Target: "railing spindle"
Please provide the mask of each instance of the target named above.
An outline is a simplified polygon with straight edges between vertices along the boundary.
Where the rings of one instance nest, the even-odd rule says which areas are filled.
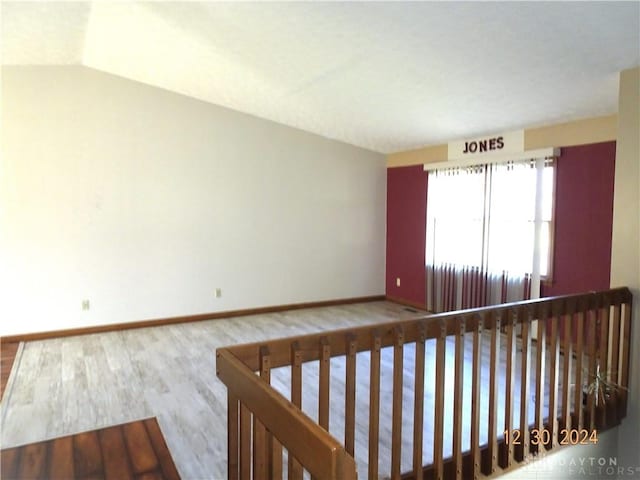
[[[267,478],[269,462],[268,448],[270,433],[269,435],[261,421],[254,415],[253,420],[253,427],[254,431],[253,440],[253,472],[254,478]],[[268,347],[264,346],[260,348],[260,374],[263,381],[268,382],[270,366],[269,351]]]
[[[587,380],[587,384],[590,385],[595,379],[596,375],[597,347],[596,348],[597,334],[596,336],[598,319],[593,309],[590,309],[588,313],[588,352],[589,362]],[[587,398],[587,409],[589,416],[589,430],[595,430],[595,404],[594,393],[596,397],[599,392],[591,392]]]
[[[583,359],[584,353],[583,349],[584,341],[584,331],[585,315],[582,306],[582,302],[579,302],[578,306],[579,310],[576,315],[576,340],[575,349],[576,353],[574,393],[574,404],[575,428],[579,430],[583,428],[584,424],[583,410]]]
[[[228,480],[239,480],[239,401],[237,397],[229,391],[227,395],[228,401],[227,415],[228,417],[227,429],[228,439]]]
[[[531,310],[527,309],[523,314],[521,309],[520,313],[527,316],[523,319],[521,331],[521,343],[522,347],[521,356],[521,386],[520,409],[520,424],[521,442],[518,448],[518,460],[523,462],[529,454],[529,444],[530,440],[529,429],[529,417],[530,386],[531,350],[531,335],[530,322],[532,318]]]
[[[603,305],[600,306],[598,313],[600,320],[600,336],[599,357],[600,373],[601,377],[607,381],[610,381],[608,366],[609,328],[610,305],[605,301]],[[607,404],[608,400],[606,397],[605,388],[603,388],[603,403],[600,409],[600,420],[603,427],[607,425]]]
[[[269,478],[273,480],[282,480],[282,459],[283,451],[282,446],[278,440],[269,432],[267,430],[265,444],[268,454],[267,459]],[[261,362],[260,375],[262,380],[269,384],[271,383],[271,367],[270,356],[268,348],[264,347],[261,351]]]
[[[493,474],[496,470],[497,466],[498,454],[497,431],[498,427],[497,418],[498,397],[499,369],[500,332],[501,324],[501,318],[494,313],[491,318],[490,368],[489,395],[488,443],[489,455],[489,474]]]
[[[473,332],[472,377],[471,433],[471,450],[473,466],[473,479],[479,478],[481,471],[480,427],[480,415],[481,383],[481,366],[482,340],[484,321],[480,315],[476,315],[477,326]]]
[[[403,361],[404,333],[403,328],[399,326],[394,329],[394,351],[393,362],[392,417],[391,472],[391,478],[395,480],[400,479],[401,469],[402,424],[403,375]]]
[[[296,407],[301,408],[302,396],[302,353],[298,342],[293,342],[291,345],[291,401]],[[301,480],[303,475],[302,466],[293,456],[290,451],[288,454],[288,480]]]
[[[627,387],[628,389],[629,365],[630,331],[632,301],[630,297],[628,302],[623,305],[624,309],[622,333],[622,345],[623,343],[622,354],[620,364],[620,385],[624,388],[620,390],[621,402],[621,406],[619,409],[622,417],[626,416],[628,396]]]
[[[355,436],[355,419],[356,397],[356,360],[357,346],[355,334],[350,333],[346,337],[346,356],[345,401],[345,450],[352,456],[354,456]]]
[[[378,461],[379,439],[379,413],[380,391],[380,351],[382,342],[379,332],[374,331],[372,335],[372,344],[370,354],[370,391],[369,414],[369,455],[368,474],[369,480],[378,480]]]
[[[620,341],[620,329],[621,307],[617,302],[613,307],[611,331],[611,365],[610,363],[611,378],[612,382],[618,384],[619,382],[619,363]],[[612,393],[614,402],[615,422],[619,422],[620,419],[618,414],[619,406],[619,392],[616,388]]]
[[[445,355],[446,341],[446,322],[442,321],[440,325],[440,333],[437,338],[436,347],[436,364],[435,387],[434,426],[434,436],[433,459],[434,473],[433,478],[436,480],[442,480],[444,475],[443,460],[443,429],[444,407],[444,389],[445,371],[446,367],[445,363],[446,359]]]
[[[447,327],[446,322],[440,322],[440,335],[438,335],[436,343],[436,372],[435,395],[435,405],[433,411],[433,426],[433,473],[434,471],[433,479],[440,480],[444,477],[443,447],[444,437],[444,427],[443,423],[444,419],[444,380],[446,356]]]
[[[464,361],[465,319],[459,316],[458,320],[457,331],[455,337],[455,363],[454,410],[453,451],[453,459],[455,467],[455,479],[460,480],[463,478],[462,449],[463,397]]]
[[[506,361],[505,384],[505,430],[507,434],[505,437],[505,451],[506,457],[503,465],[506,469],[512,465],[514,458],[514,446],[511,440],[514,422],[513,421],[513,394],[515,383],[515,378],[516,362],[515,358],[516,352],[515,339],[515,328],[516,312],[508,311],[506,320]]]
[[[414,411],[413,434],[413,474],[416,480],[423,480],[423,431],[424,409],[424,381],[425,359],[425,344],[426,336],[424,323],[420,323],[417,328],[418,330],[418,338],[415,343],[415,372],[414,395]]]
[[[547,332],[549,335],[550,365],[549,376],[549,399],[548,418],[549,442],[544,446],[549,449],[558,444],[558,379],[559,357],[558,328],[559,319],[557,311],[554,311],[550,320],[551,327]]]
[[[240,409],[240,476],[241,480],[251,480],[251,461],[252,453],[251,448],[252,442],[251,413],[245,405],[241,402]]]
[[[546,315],[538,315],[537,326],[536,357],[536,376],[535,409],[535,427],[539,433],[543,431],[545,427],[544,420],[544,393],[546,353]],[[533,446],[536,452],[541,452],[540,442]],[[538,311],[543,310],[538,308]]]
[[[562,317],[563,327],[563,367],[562,390],[562,427],[569,432],[572,426],[571,417],[571,410],[570,405],[571,401],[570,390],[570,374],[573,354],[572,343],[572,327],[573,309],[571,309],[571,313],[566,314]]]
[[[330,361],[331,355],[329,342],[327,338],[323,337],[320,342],[319,380],[319,394],[318,411],[319,425],[328,431],[329,429],[329,410],[330,388]]]

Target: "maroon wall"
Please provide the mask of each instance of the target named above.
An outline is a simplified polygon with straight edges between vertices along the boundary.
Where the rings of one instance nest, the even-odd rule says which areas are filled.
[[[543,285],[542,296],[551,296],[609,288],[615,156],[615,142],[602,143],[562,148],[557,164],[553,277],[551,282]],[[386,296],[416,305],[425,305],[425,234],[427,177],[422,165],[408,167],[388,168],[387,173],[387,229]],[[401,277],[401,287],[396,286],[396,277]]]
[[[601,143],[562,148],[557,164],[553,277],[551,284],[544,284],[542,290],[543,296],[561,295],[609,288],[610,280],[614,176],[616,142],[605,142]]]
[[[426,195],[427,191],[427,175],[422,165],[392,168],[387,169],[387,231],[386,254],[386,296],[417,306],[426,305],[425,268]],[[401,287],[395,286],[398,276],[401,280]]]

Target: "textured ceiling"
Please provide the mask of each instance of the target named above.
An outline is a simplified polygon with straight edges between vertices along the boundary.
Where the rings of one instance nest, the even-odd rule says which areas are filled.
[[[640,65],[640,2],[606,3],[445,3],[337,3],[92,2],[2,2],[2,63],[9,65],[83,65],[180,93],[376,151],[388,153],[498,131],[617,112],[618,71]]]

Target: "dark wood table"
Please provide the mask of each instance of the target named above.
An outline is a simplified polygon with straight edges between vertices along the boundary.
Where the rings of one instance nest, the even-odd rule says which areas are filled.
[[[172,480],[180,478],[161,431],[155,417],[110,427],[1,450],[1,476],[2,480],[39,478],[52,479],[73,479],[98,478],[123,480],[128,479],[163,479]]]

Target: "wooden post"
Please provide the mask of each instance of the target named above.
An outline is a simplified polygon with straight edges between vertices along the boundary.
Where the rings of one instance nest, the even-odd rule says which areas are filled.
[[[298,342],[293,342],[291,345],[291,401],[296,407],[301,408],[302,394],[302,353]],[[288,480],[302,480],[303,472],[301,464],[296,460],[290,452],[288,452]]]
[[[327,338],[323,337],[320,342],[319,378],[319,390],[318,413],[319,425],[329,432],[329,410],[330,388],[330,346]]]
[[[498,454],[497,431],[498,426],[497,421],[498,393],[499,373],[498,368],[500,345],[500,336],[501,320],[494,311],[491,316],[490,322],[491,328],[490,361],[489,401],[488,438],[489,460],[490,461],[489,474],[495,473],[497,466]]]
[[[413,434],[413,474],[416,480],[423,480],[423,431],[424,409],[424,392],[425,348],[426,330],[423,322],[418,325],[418,338],[415,344],[415,372],[414,395],[414,411]]]
[[[269,476],[271,480],[281,480],[283,467],[282,462],[283,449],[280,443],[271,433],[267,431],[266,436],[267,461]],[[260,375],[263,381],[270,385],[271,379],[270,371],[271,369],[271,363],[269,351],[267,347],[264,347],[260,353]]]
[[[554,311],[550,320],[551,328],[547,333],[550,334],[549,343],[550,355],[549,388],[548,426],[550,435],[549,444],[545,445],[548,450],[557,445],[558,441],[558,379],[559,357],[558,330],[558,312]]]
[[[573,311],[569,314],[565,314],[563,317],[563,368],[562,391],[562,427],[569,432],[572,426],[571,417],[571,410],[570,405],[571,401],[570,390],[570,375],[573,352],[572,347],[573,343],[572,338],[572,324],[571,320],[573,319]]]
[[[529,448],[530,444],[529,423],[530,381],[531,353],[531,322],[533,318],[530,309],[527,308],[525,312],[519,311],[527,317],[522,319],[521,338],[522,336],[521,369],[521,386],[520,409],[520,423],[521,443],[518,447],[518,460],[521,462],[525,460],[530,452]]]
[[[462,453],[462,424],[464,377],[464,349],[465,319],[462,317],[456,317],[457,329],[455,337],[455,364],[454,393],[453,455],[456,480],[462,480],[463,476]]]
[[[370,391],[369,414],[369,470],[368,474],[369,480],[378,480],[379,422],[380,381],[380,360],[381,338],[379,332],[374,331],[372,335],[372,344],[370,354]]]
[[[346,335],[346,367],[345,390],[345,450],[352,456],[354,456],[355,436],[356,382],[356,360],[357,346],[356,337],[352,332]]]
[[[515,356],[516,352],[515,339],[515,322],[517,314],[515,311],[507,311],[505,320],[506,324],[506,361],[505,384],[505,421],[504,428],[510,437],[513,430],[513,396],[514,392],[516,363]],[[505,460],[502,467],[507,468],[512,465],[514,458],[514,446],[512,441],[505,442]]]
[[[476,479],[480,477],[481,471],[480,426],[481,370],[482,337],[483,333],[484,319],[480,315],[476,315],[477,325],[473,332],[472,375],[472,394],[471,417],[471,451],[473,466],[473,478]]]
[[[600,306],[598,313],[600,320],[600,335],[599,356],[600,373],[602,377],[608,381],[610,381],[608,366],[609,344],[609,324],[610,306],[608,301],[604,301],[604,304]],[[600,419],[602,427],[603,428],[607,426],[607,406],[605,402],[608,402],[605,392],[603,388],[603,403],[600,407]]]
[[[632,301],[630,297],[627,303],[623,304],[624,310],[623,318],[624,318],[622,330],[622,351],[620,373],[620,385],[625,388],[628,388],[629,366],[629,351],[631,338],[630,337],[630,329],[632,305]],[[619,411],[619,417],[622,418],[626,416],[628,397],[627,390],[621,389],[620,393],[622,402]]]
[[[575,350],[576,352],[574,394],[574,406],[575,428],[579,430],[583,428],[584,423],[583,408],[583,359],[584,353],[583,349],[584,341],[584,330],[585,314],[580,303],[578,305],[579,310],[576,315],[576,345]]]
[[[589,363],[587,379],[587,383],[588,385],[593,383],[596,377],[597,365],[597,349],[596,345],[597,339],[598,323],[599,319],[594,310],[589,310],[588,315],[588,341]],[[595,419],[596,415],[596,405],[595,398],[598,394],[598,392],[592,392],[587,399],[587,409],[589,416],[589,429],[593,431],[596,427]]]
[[[444,380],[445,374],[446,320],[443,320],[440,325],[440,333],[437,338],[436,349],[436,371],[435,394],[434,421],[434,452],[433,456],[434,476],[434,480],[442,480],[444,475],[443,458],[443,428],[444,406]]]
[[[251,465],[252,453],[251,448],[252,442],[251,413],[245,405],[241,403],[240,408],[240,478],[243,480],[251,480]]]
[[[392,425],[391,478],[395,480],[399,480],[401,472],[401,457],[402,435],[402,409],[403,387],[403,359],[404,333],[403,328],[399,326],[394,329],[393,383],[392,392],[393,397],[392,404]]]
[[[619,384],[619,370],[620,338],[621,305],[616,303],[613,307],[611,331],[611,347],[610,351],[611,359],[610,365],[611,377],[611,381],[616,384]],[[619,399],[620,393],[618,389],[615,389],[612,393],[612,400],[614,404],[615,422],[619,422],[620,420],[618,413],[619,407]]]
[[[541,432],[545,429],[544,418],[544,394],[545,372],[546,350],[546,315],[538,315],[537,329],[536,356],[536,381],[535,404],[536,411],[535,418],[536,429]],[[531,447],[537,452],[541,452],[540,444]]]
[[[228,393],[228,408],[227,412],[228,420],[227,432],[228,434],[228,480],[239,480],[239,401],[237,397],[229,391]]]
[[[269,457],[268,453],[269,435],[265,428],[256,415],[253,415],[253,428],[254,432],[253,439],[253,472],[254,478],[267,478],[269,471]],[[269,351],[268,347],[262,346],[259,353],[261,379],[266,382],[269,377],[270,364]]]

